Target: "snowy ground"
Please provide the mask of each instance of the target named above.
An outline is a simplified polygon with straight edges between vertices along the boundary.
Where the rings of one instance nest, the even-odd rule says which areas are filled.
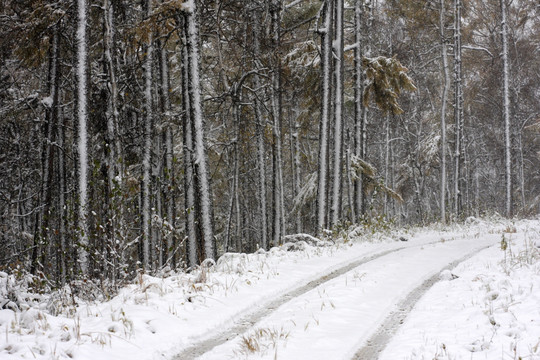
[[[69,305],[69,296],[41,297],[31,302],[30,296],[19,291],[18,310],[0,310],[0,359],[179,359],[184,350],[195,344],[212,345],[202,359],[270,358],[287,359],[351,359],[395,308],[397,303],[430,276],[439,272],[449,263],[489,245],[493,246],[478,253],[451,271],[460,277],[454,279],[443,271],[443,277],[417,304],[382,355],[386,359],[519,359],[540,359],[540,248],[540,221],[522,221],[512,226],[508,221],[479,222],[442,230],[427,229],[358,237],[351,235],[350,241],[327,247],[304,246],[304,250],[288,251],[286,246],[250,255],[232,255],[223,257],[215,267],[157,278],[144,275],[109,302]],[[399,248],[405,248],[376,258],[338,276],[331,273],[359,259]],[[268,304],[311,283],[315,284],[275,309],[267,310]],[[17,290],[11,276],[0,272],[0,300],[9,289]],[[251,317],[253,321],[237,336],[228,331],[237,321]],[[223,344],[211,342],[221,333],[232,340]],[[509,245],[506,251],[501,250],[502,236]],[[403,235],[408,242],[397,241]],[[263,309],[266,316],[257,318]]]
[[[500,245],[483,251],[476,256],[456,267],[452,273],[460,277],[453,279],[446,275],[421,299],[381,356],[380,360],[415,359],[540,359],[540,228],[537,223],[525,223],[518,227],[517,233],[503,233],[508,247],[504,253]]]

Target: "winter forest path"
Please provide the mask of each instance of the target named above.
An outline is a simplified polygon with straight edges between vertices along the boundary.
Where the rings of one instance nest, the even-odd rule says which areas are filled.
[[[267,302],[255,310],[238,317],[233,323],[210,336],[195,342],[173,359],[225,359],[254,354],[256,358],[303,359],[309,349],[309,358],[331,359],[374,359],[421,296],[437,281],[439,272],[452,267],[486,247],[494,244],[493,237],[479,240],[459,240],[400,247],[361,257]]]

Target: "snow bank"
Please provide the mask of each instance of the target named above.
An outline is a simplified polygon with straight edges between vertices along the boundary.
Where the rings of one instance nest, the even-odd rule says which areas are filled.
[[[540,240],[540,224],[536,222],[521,222],[518,226],[508,225],[501,234],[501,247],[487,249],[471,259],[461,264],[450,273],[441,274],[442,281],[436,284],[419,302],[402,327],[380,357],[381,360],[410,359],[436,359],[440,360],[461,359],[540,359],[540,249],[534,245]]]

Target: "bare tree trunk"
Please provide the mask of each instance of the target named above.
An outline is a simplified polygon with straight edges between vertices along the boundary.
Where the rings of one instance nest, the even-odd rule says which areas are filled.
[[[87,0],[77,0],[77,29],[76,33],[77,49],[76,55],[77,57],[77,109],[78,131],[79,189],[79,200],[78,209],[80,237],[78,252],[78,257],[81,270],[83,276],[89,275],[88,251],[89,239],[89,231],[87,222],[88,206],[88,148],[87,121],[88,117],[87,110],[87,70],[88,66],[87,23]]]
[[[60,280],[61,286],[65,285],[67,277],[66,274],[66,255],[67,251],[66,242],[66,204],[65,195],[66,191],[65,176],[65,153],[63,150],[57,152],[58,156],[58,174],[59,192],[58,196],[59,218],[59,242],[58,263]],[[57,110],[58,117],[57,138],[58,145],[60,149],[64,149],[64,143],[65,135],[64,122],[59,106]]]
[[[365,121],[366,117],[363,100],[364,86],[364,80],[362,62],[363,54],[362,31],[363,5],[363,1],[355,0],[355,54],[354,63],[355,85],[355,144],[355,155],[364,160],[365,154],[364,148],[365,138]],[[352,221],[358,221],[365,214],[365,200],[363,188],[363,178],[362,174],[357,174],[354,183],[355,213],[356,217]]]
[[[389,182],[389,178],[390,170],[389,172],[390,162],[391,145],[390,142],[390,116],[388,115],[386,116],[385,137],[385,151],[384,174],[384,183],[386,187],[390,186]],[[388,194],[386,191],[384,194],[384,214],[388,217],[388,205],[389,199]]]
[[[463,107],[462,71],[461,50],[461,9],[462,7],[461,0],[454,0],[454,14],[455,18],[454,23],[454,57],[455,61],[454,68],[454,107],[455,129],[455,150],[454,197],[454,209],[455,215],[459,217],[463,211],[463,184],[464,180],[463,176],[464,152],[464,130]]]
[[[272,83],[272,93],[271,97],[272,107],[273,129],[273,150],[274,176],[273,180],[274,188],[274,197],[273,201],[274,215],[273,238],[273,245],[277,246],[280,242],[281,237],[285,231],[284,226],[284,201],[283,186],[282,163],[281,126],[281,108],[280,93],[281,89],[280,78],[281,65],[279,56],[280,36],[281,0],[271,0],[270,6],[271,20],[271,29],[274,55],[273,60]]]
[[[501,12],[502,41],[503,77],[503,106],[504,118],[505,140],[505,160],[506,182],[506,200],[505,213],[508,218],[513,217],[512,191],[511,144],[511,134],[510,130],[511,126],[510,121],[509,81],[508,47],[507,32],[507,5],[505,0],[500,0]]]
[[[144,122],[143,164],[142,199],[142,224],[143,256],[143,267],[148,271],[153,265],[153,259],[154,245],[152,241],[151,227],[150,190],[152,134],[153,111],[152,107],[153,55],[153,34],[149,31],[147,43],[145,46],[144,69],[144,107],[145,111]],[[151,16],[152,12],[152,0],[145,0],[145,17]]]
[[[160,49],[160,71],[161,89],[161,102],[163,118],[165,122],[165,130],[163,135],[164,139],[165,165],[163,172],[164,182],[163,180],[162,192],[165,198],[165,218],[167,230],[167,236],[165,250],[165,265],[169,265],[176,266],[175,252],[174,245],[176,243],[175,226],[175,202],[174,195],[175,183],[173,163],[173,139],[170,109],[171,105],[169,96],[170,90],[169,71],[168,56],[166,47],[166,43],[162,43]]]
[[[323,4],[324,8],[323,11],[324,17],[323,28],[317,29],[321,36],[321,84],[322,91],[321,102],[321,115],[319,131],[318,171],[317,204],[317,232],[320,232],[326,228],[327,194],[326,196],[328,177],[327,159],[328,153],[328,127],[330,112],[331,70],[332,64],[332,1],[327,1]]]
[[[444,0],[440,0],[440,24],[439,22],[442,50],[442,64],[444,77],[443,84],[442,102],[441,111],[441,176],[440,199],[440,214],[442,223],[446,225],[446,112],[448,88],[450,80],[447,55],[447,47],[444,30],[445,18],[445,9]]]
[[[350,211],[350,218],[353,223],[356,219],[355,207],[354,198],[354,187],[352,177],[351,157],[352,151],[351,147],[352,143],[350,132],[348,129],[347,133],[346,160],[345,169],[347,185],[348,191],[347,190],[348,198],[348,203]]]
[[[259,100],[255,98],[254,102],[256,118],[257,122],[256,126],[257,146],[258,171],[259,177],[258,189],[259,197],[259,210],[261,222],[260,224],[261,240],[260,246],[264,249],[268,249],[267,230],[267,215],[266,210],[267,206],[266,195],[266,174],[265,157],[264,134],[264,126],[260,108]],[[259,83],[257,79],[255,83]],[[255,85],[257,89],[259,86]]]
[[[291,149],[292,157],[291,162],[293,169],[293,198],[297,196],[301,189],[300,183],[301,175],[300,171],[301,167],[300,162],[299,132],[300,126],[298,123],[298,116],[295,116],[294,125],[291,125],[290,133],[291,139]],[[295,217],[295,233],[302,233],[302,226],[301,213],[302,212],[298,211]]]
[[[42,180],[39,194],[40,208],[36,213],[36,225],[34,235],[34,243],[32,251],[31,273],[35,274],[38,268],[45,268],[45,261],[49,258],[47,249],[50,245],[49,232],[49,220],[50,216],[53,169],[54,151],[54,129],[57,118],[59,74],[58,73],[59,60],[58,55],[58,44],[59,40],[58,27],[57,23],[53,28],[49,58],[49,71],[47,84],[49,93],[48,100],[45,111],[45,125],[44,130],[45,140],[42,147],[41,162],[41,176]]]
[[[186,220],[187,246],[186,247],[187,263],[190,268],[197,265],[199,256],[198,252],[197,239],[195,227],[195,183],[193,165],[193,138],[192,131],[188,79],[189,74],[188,67],[188,54],[184,39],[182,60],[183,74],[182,80],[183,130],[184,173],[184,182],[185,204],[184,209]]]
[[[199,0],[194,0],[192,4],[194,6],[185,15],[187,35],[188,59],[188,82],[190,106],[190,116],[192,123],[194,154],[194,169],[196,184],[196,201],[197,205],[200,210],[198,214],[200,224],[201,242],[203,250],[201,256],[201,260],[208,258],[216,259],[216,252],[212,220],[212,202],[206,151],[204,123],[202,108],[200,80],[199,29]]]
[[[342,168],[343,118],[343,73],[344,69],[343,58],[344,31],[343,20],[344,5],[343,0],[336,0],[336,7],[335,11],[336,21],[336,35],[334,45],[335,62],[334,75],[335,80],[334,117],[334,133],[333,166],[332,196],[331,219],[331,225],[336,226],[340,220],[341,200]]]
[[[252,95],[252,99],[255,113],[256,122],[257,156],[258,178],[258,195],[259,203],[260,233],[261,239],[259,245],[264,249],[268,249],[267,222],[268,222],[267,215],[266,184],[266,171],[265,156],[264,133],[265,126],[263,120],[260,101],[256,95]],[[260,53],[260,22],[262,18],[262,12],[255,7],[252,20],[253,26],[253,51],[255,55]],[[260,80],[259,75],[255,72],[253,80],[254,88],[259,90],[260,86]],[[254,59],[254,68],[258,68],[258,61]]]

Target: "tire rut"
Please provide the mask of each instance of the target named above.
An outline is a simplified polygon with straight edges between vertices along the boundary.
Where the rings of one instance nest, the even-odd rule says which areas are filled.
[[[475,250],[443,267],[435,274],[426,280],[420,285],[413,290],[403,299],[397,305],[397,311],[392,311],[378,328],[375,333],[370,336],[365,345],[358,350],[351,359],[354,360],[371,360],[378,359],[380,354],[397,331],[399,327],[403,324],[406,318],[416,304],[422,297],[439,279],[440,273],[445,270],[451,270],[461,263],[469,259],[481,251],[486,249],[494,245],[488,245]]]
[[[243,316],[238,319],[229,327],[217,334],[204,340],[195,343],[173,357],[172,360],[189,360],[198,358],[215,347],[225,343],[248,330],[257,322],[270,314],[282,305],[294,298],[300,296],[309,291],[324,283],[334,279],[352,270],[357,267],[392,253],[406,249],[429,245],[427,244],[410,246],[404,246],[381,252],[355,260],[316,279],[312,280],[306,284],[289,291],[281,296],[272,300],[261,306],[255,311]]]

